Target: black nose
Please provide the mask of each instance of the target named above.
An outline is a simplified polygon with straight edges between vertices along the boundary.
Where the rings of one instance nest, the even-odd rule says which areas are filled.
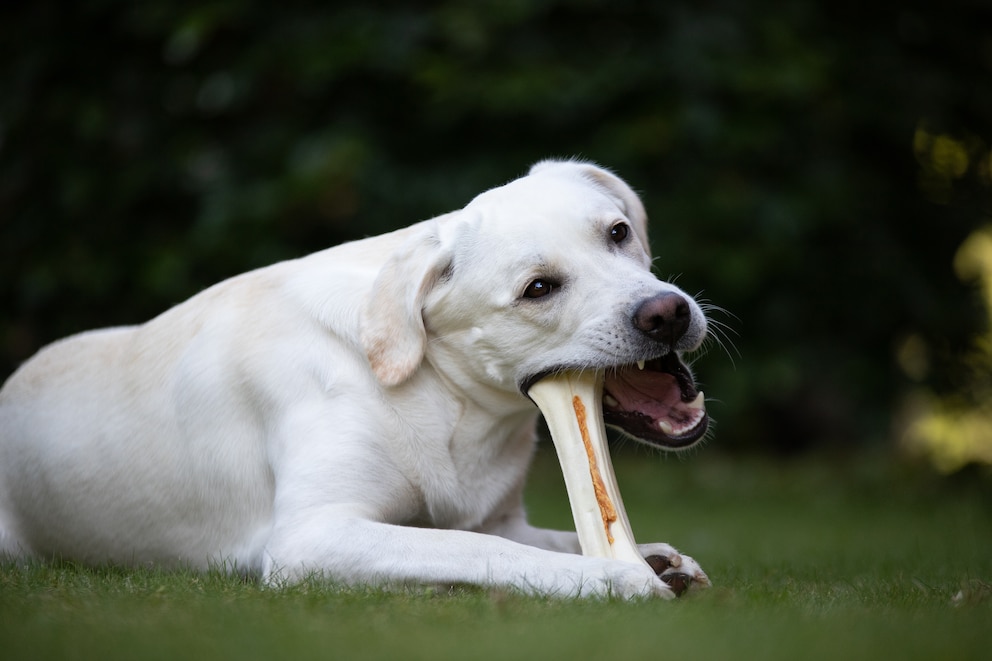
[[[667,292],[644,300],[638,306],[634,313],[632,321],[635,327],[653,340],[657,342],[672,346],[685,334],[689,327],[691,319],[691,311],[688,301],[681,295],[671,292]]]

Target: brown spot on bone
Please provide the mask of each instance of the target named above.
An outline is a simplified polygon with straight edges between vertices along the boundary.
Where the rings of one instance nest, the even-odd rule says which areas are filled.
[[[601,515],[608,542],[612,545],[614,541],[611,531],[611,524],[617,521],[618,517],[616,510],[608,494],[599,470],[587,424],[586,409],[580,397],[576,395],[573,399],[573,406],[583,442],[589,462],[590,475],[593,483],[594,491]]]

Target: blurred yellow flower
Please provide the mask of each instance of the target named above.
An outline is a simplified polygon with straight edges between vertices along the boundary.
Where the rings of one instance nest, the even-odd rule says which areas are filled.
[[[967,359],[970,379],[964,391],[956,397],[938,398],[932,395],[921,395],[912,403],[915,412],[904,437],[904,443],[910,450],[926,454],[938,469],[944,472],[952,472],[970,463],[983,463],[992,465],[992,225],[975,231],[964,241],[955,256],[953,265],[956,273],[963,281],[978,281],[990,323],[983,333],[975,338],[973,350]],[[909,352],[903,349],[896,352],[901,364],[908,361],[901,355]]]

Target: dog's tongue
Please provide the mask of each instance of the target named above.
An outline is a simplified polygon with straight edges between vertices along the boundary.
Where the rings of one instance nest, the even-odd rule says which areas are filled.
[[[617,400],[618,406],[628,411],[637,411],[652,418],[659,419],[667,415],[669,411],[681,401],[681,395],[674,378],[670,375],[628,368],[612,377],[607,394]]]
[[[577,533],[584,555],[611,558],[637,563],[646,563],[637,548],[616,480],[609,452],[603,417],[602,403],[604,375],[602,371],[576,371],[549,375],[531,386],[528,393],[544,414],[560,461]]]

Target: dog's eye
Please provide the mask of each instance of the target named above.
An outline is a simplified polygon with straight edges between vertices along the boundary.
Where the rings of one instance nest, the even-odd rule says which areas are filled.
[[[625,223],[618,223],[611,228],[610,233],[610,238],[613,242],[618,244],[624,241],[629,236],[629,226]]]
[[[526,287],[523,293],[523,298],[540,298],[546,296],[558,287],[557,283],[544,279],[535,279]]]

